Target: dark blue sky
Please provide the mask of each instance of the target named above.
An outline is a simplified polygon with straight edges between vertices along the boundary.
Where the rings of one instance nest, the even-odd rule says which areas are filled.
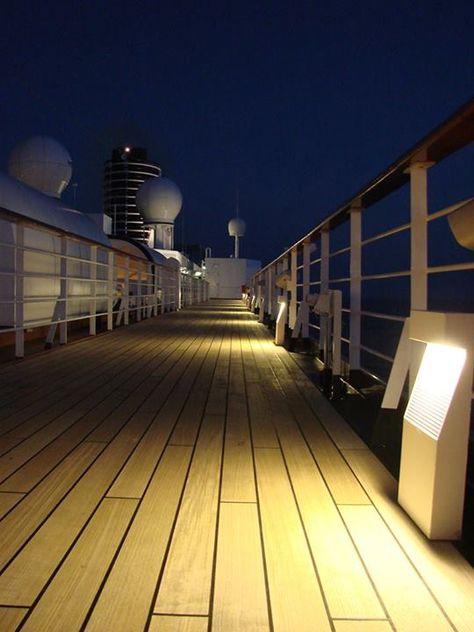
[[[234,213],[236,180],[240,185],[241,216],[247,221],[248,233],[243,244],[243,255],[268,261],[373,178],[411,145],[470,98],[474,92],[474,2],[470,0],[372,0],[320,2],[246,2],[234,3],[86,1],[80,2],[12,2],[2,9],[1,165],[6,170],[7,156],[15,143],[33,134],[48,134],[63,143],[72,155],[79,207],[90,212],[101,208],[101,169],[113,146],[124,142],[147,146],[151,158],[162,164],[164,175],[174,179],[183,191],[184,203],[179,230],[187,241],[213,247],[214,256],[227,256],[233,250],[226,223]]]

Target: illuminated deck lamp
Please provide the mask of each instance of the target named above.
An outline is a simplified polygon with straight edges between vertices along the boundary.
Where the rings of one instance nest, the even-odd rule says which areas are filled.
[[[276,321],[275,334],[275,344],[279,346],[283,345],[285,338],[285,328],[287,320],[287,316],[288,308],[286,298],[283,296],[278,296],[277,300],[279,305],[279,309]]]
[[[398,501],[428,538],[456,540],[461,537],[462,527],[470,419],[471,394],[473,374],[474,317],[470,314],[463,314],[411,311],[409,338],[426,343],[426,348],[404,416]]]

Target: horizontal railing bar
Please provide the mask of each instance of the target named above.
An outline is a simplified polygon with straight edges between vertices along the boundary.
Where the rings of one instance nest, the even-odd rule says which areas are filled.
[[[361,246],[363,246],[376,241],[380,240],[398,233],[403,232],[411,228],[411,223],[407,223],[394,228],[390,229],[378,234],[361,241]]]
[[[404,322],[406,319],[406,317],[375,312],[367,311],[362,309],[361,314],[363,316],[367,316],[379,319],[390,320],[400,322]]]

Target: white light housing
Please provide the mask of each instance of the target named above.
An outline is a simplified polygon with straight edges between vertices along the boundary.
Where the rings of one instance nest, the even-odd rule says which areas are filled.
[[[403,428],[398,501],[425,534],[432,539],[460,539],[462,530],[466,471],[470,421],[471,393],[473,371],[474,317],[469,314],[459,314],[412,311],[409,324],[410,338],[427,344],[405,414]]]

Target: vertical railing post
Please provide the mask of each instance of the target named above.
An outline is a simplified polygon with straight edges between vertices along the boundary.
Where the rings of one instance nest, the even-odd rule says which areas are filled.
[[[159,281],[158,277],[159,269],[158,264],[153,264],[152,268],[153,280],[153,316],[157,317],[158,313],[158,301]]]
[[[15,344],[15,355],[18,359],[24,357],[24,225],[18,221],[15,226],[15,277],[14,308]]]
[[[278,311],[277,305],[278,295],[279,293],[277,289],[275,281],[278,274],[278,263],[271,265],[271,275],[272,291],[271,314],[272,320],[276,320],[277,315]]]
[[[291,300],[289,306],[289,324],[290,330],[294,328],[297,316],[297,310],[298,306],[297,301],[297,257],[298,253],[297,248],[292,248],[290,256],[290,265],[291,271],[290,284],[289,288],[291,295]]]
[[[61,317],[61,321],[59,325],[59,340],[60,344],[67,344],[67,325],[69,289],[68,276],[68,271],[69,269],[67,255],[67,240],[65,237],[61,237],[61,247],[60,270],[60,294],[59,298],[61,302],[61,308],[60,313]]]
[[[127,255],[125,258],[125,267],[124,284],[123,297],[122,297],[124,308],[124,324],[129,325],[130,299],[130,259]]]
[[[360,204],[351,205],[350,214],[350,244],[351,248],[350,253],[350,338],[349,359],[350,369],[355,370],[360,369],[361,320],[361,258],[362,254],[361,243],[362,236],[361,229],[361,224],[362,212]]]
[[[273,303],[275,294],[274,271],[273,265],[268,267],[267,271],[267,275],[266,286],[267,292],[266,311],[268,315],[271,321],[273,317]]]
[[[113,312],[115,280],[114,268],[115,264],[115,257],[113,251],[108,251],[107,254],[107,330],[109,331],[113,330]]]
[[[89,323],[89,335],[96,335],[96,316],[97,308],[96,310],[97,280],[97,253],[98,247],[93,244],[90,248],[90,261],[89,265],[90,289],[89,314],[90,314]]]
[[[408,169],[410,176],[411,234],[411,260],[410,269],[411,273],[410,304],[412,310],[427,310],[427,222],[428,210],[427,187],[427,169],[434,163],[424,162],[414,162]]]
[[[303,283],[302,301],[306,301],[306,297],[310,292],[310,267],[311,245],[311,240],[306,240],[303,245],[303,272],[302,285]],[[309,308],[302,311],[302,338],[309,338]]]
[[[136,322],[141,321],[142,317],[142,304],[143,306],[142,297],[142,266],[141,262],[137,262],[137,289],[135,309],[136,311]]]
[[[426,310],[428,305],[427,294],[427,228],[428,206],[427,181],[427,169],[434,163],[423,161],[416,161],[411,164],[407,171],[410,175],[410,202],[411,224],[410,236],[411,241],[410,254],[410,310]],[[411,393],[425,347],[423,343],[412,341],[410,356],[409,389]]]
[[[321,248],[320,275],[320,293],[322,294],[328,292],[329,288],[329,249],[330,245],[329,234],[329,228],[325,228],[320,232]],[[327,346],[328,342],[328,327],[329,325],[327,316],[320,316],[320,325],[319,350],[324,352],[324,361],[327,362],[328,350]]]

